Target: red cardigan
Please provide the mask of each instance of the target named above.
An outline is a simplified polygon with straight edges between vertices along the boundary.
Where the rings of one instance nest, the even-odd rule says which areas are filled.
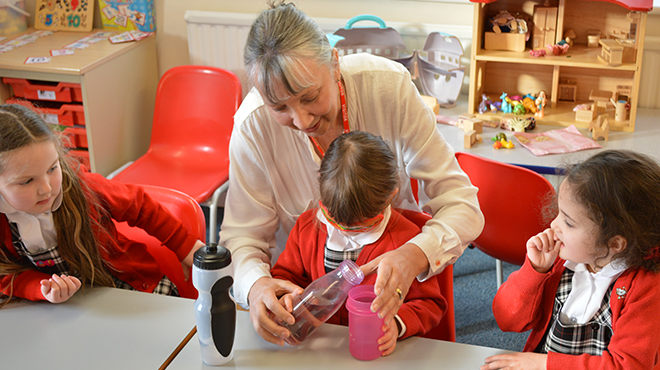
[[[660,274],[652,273],[642,269],[628,269],[615,282],[610,301],[613,334],[607,350],[600,356],[588,355],[566,355],[552,352],[548,354],[547,370],[610,369],[651,369],[658,360],[658,349],[660,345],[660,321],[657,316],[660,311],[660,295],[658,291],[660,284]],[[543,339],[550,322],[557,288],[564,269],[564,260],[558,259],[548,273],[542,274],[535,271],[527,258],[520,270],[512,273],[498,291],[493,302],[493,312],[500,328],[504,331],[522,332],[532,330],[523,351],[530,352],[535,350]]]
[[[316,208],[305,212],[298,219],[288,238],[286,247],[271,270],[272,277],[289,280],[303,288],[307,287],[313,280],[325,275],[324,256],[324,248],[327,237],[326,226],[316,219]],[[415,279],[398,313],[407,328],[405,333],[400,339],[415,335],[422,335],[438,325],[447,308],[447,302],[441,294],[437,279],[431,279],[421,282]],[[420,232],[420,228],[393,209],[385,232],[376,242],[363,247],[356,262],[359,265],[363,265],[388,251],[395,249],[404,244]],[[327,322],[335,324],[348,325],[348,312],[344,304],[337,313],[330,318]],[[362,284],[373,285],[377,277],[375,273],[365,277]]]
[[[184,226],[165,208],[144,192],[140,186],[121,183],[106,179],[99,174],[82,172],[79,174],[81,181],[85,181],[93,191],[98,192],[102,207],[108,211],[113,219],[120,222],[125,221],[132,226],[140,227],[157,238],[170,249],[175,252],[179,260],[183,260],[195,244],[197,236],[190,234]],[[110,235],[101,232],[98,236],[102,258],[112,267],[107,268],[110,273],[139,291],[152,292],[164,275],[157,262],[149,252],[144,244],[127,239],[124,235],[118,233],[111,221],[106,227]],[[35,265],[33,270],[29,270],[16,275],[13,284],[13,296],[33,300],[44,300],[40,286],[41,280],[50,278],[50,275],[40,272]],[[6,254],[19,257],[13,245],[8,220],[4,214],[0,214],[0,246]],[[0,290],[7,295],[13,274],[0,277]]]

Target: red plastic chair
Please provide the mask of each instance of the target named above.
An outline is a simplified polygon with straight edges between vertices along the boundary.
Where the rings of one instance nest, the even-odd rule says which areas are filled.
[[[529,238],[549,227],[549,220],[544,220],[542,209],[545,201],[555,193],[555,189],[548,180],[536,172],[520,167],[488,159],[472,154],[464,152],[457,152],[456,157],[460,166],[469,177],[473,185],[479,188],[478,199],[485,218],[485,225],[483,233],[471,244],[493,258],[497,258],[497,283],[499,288],[503,281],[502,261],[517,265],[523,265],[526,255],[526,243]]]
[[[214,243],[217,238],[217,226],[216,215],[219,196],[228,188],[229,168],[228,146],[233,126],[233,117],[242,100],[241,84],[236,75],[229,71],[214,67],[191,65],[173,67],[163,75],[158,85],[150,145],[147,153],[132,163],[123,167],[108,177],[126,183],[153,185],[178,190],[189,195],[201,204],[211,198],[209,224],[209,240]]]
[[[185,281],[181,264],[174,252],[161,244],[159,240],[148,234],[141,228],[129,226],[126,222],[115,222],[115,226],[119,232],[131,240],[135,240],[144,243],[150,252],[158,262],[164,274],[170,278],[176,285],[181,296],[187,298],[197,298],[197,292],[192,283],[192,279]],[[196,235],[203,243],[206,239],[206,230],[204,214],[200,206],[193,198],[179,191],[155,186],[143,185],[145,191],[166,208],[192,233]]]
[[[421,337],[456,342],[455,321],[453,285],[453,265],[449,265],[439,274],[435,276],[440,286],[440,290],[447,301],[447,309],[443,317],[438,325],[430,331]],[[404,217],[410,220],[421,228],[431,218],[428,214],[409,210],[397,209]]]

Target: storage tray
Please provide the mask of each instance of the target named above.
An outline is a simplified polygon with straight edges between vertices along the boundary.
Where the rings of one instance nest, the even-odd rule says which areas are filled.
[[[63,82],[55,82],[39,81],[16,78],[8,78],[4,77],[2,82],[12,87],[15,96],[27,99],[66,102],[83,102],[82,93],[80,84]]]

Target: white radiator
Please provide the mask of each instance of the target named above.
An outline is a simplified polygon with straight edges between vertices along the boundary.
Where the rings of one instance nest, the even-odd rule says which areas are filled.
[[[240,78],[243,88],[243,95],[247,93],[249,87],[243,62],[243,52],[248,32],[256,14],[232,13],[188,10],[185,14],[185,20],[187,24],[189,52],[191,64],[202,65],[208,65],[227,69],[233,72]],[[427,35],[432,32],[443,32],[458,37],[465,51],[461,61],[464,66],[469,66],[472,31],[472,27],[431,24],[414,24],[399,22],[387,22],[388,26],[397,30],[401,35],[408,49],[405,53],[411,54],[413,50],[422,50]],[[332,33],[346,25],[348,19],[315,18],[325,33]],[[365,26],[371,27],[376,25],[369,22],[363,22]],[[467,79],[465,80],[464,93],[467,93]]]

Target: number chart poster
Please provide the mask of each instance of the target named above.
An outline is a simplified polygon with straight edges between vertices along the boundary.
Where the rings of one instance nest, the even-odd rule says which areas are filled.
[[[87,32],[91,31],[93,24],[94,4],[95,0],[37,0],[36,5],[35,28],[45,30],[61,30]]]

